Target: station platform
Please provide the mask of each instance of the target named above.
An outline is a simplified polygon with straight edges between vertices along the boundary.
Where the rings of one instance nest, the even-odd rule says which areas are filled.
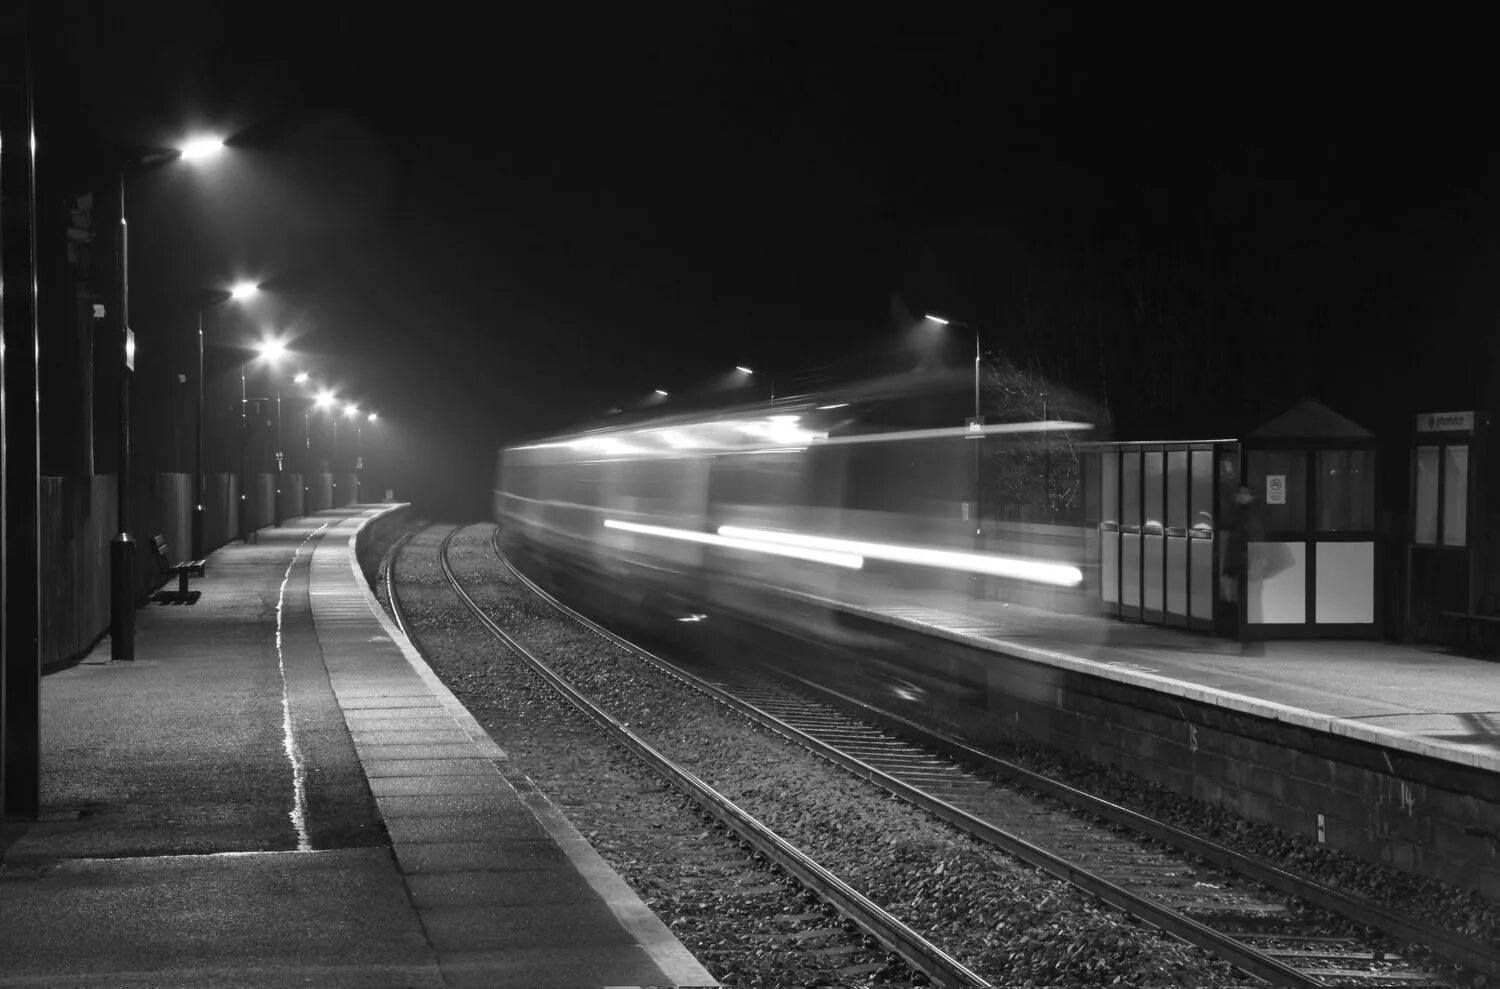
[[[979,737],[1024,736],[1319,845],[1500,901],[1500,664],[1439,649],[1375,641],[1269,641],[1248,654],[1233,642],[1178,630],[1089,616],[1060,614],[955,592],[925,591],[860,580],[826,595],[797,594],[817,612],[842,614],[841,633],[895,677],[908,677],[929,695],[912,694],[900,703],[938,704]]]
[[[395,505],[357,505],[296,519],[211,554],[195,604],[149,604],[138,612],[135,661],[112,664],[107,638],[77,665],[43,678],[42,815],[37,823],[6,833],[0,865],[0,986],[715,986],[710,975],[528,779],[507,776],[505,756],[395,629],[364,582],[355,558],[354,534]]]
[[[838,600],[815,600],[891,625],[1240,712],[1263,716],[1382,747],[1500,773],[1500,663],[1459,655],[1439,646],[1406,645],[1376,640],[1305,640],[1264,642],[1262,650],[1246,653],[1237,643],[1189,631],[1084,615],[1063,614],[951,592],[886,587],[862,580],[857,588],[841,589]]]

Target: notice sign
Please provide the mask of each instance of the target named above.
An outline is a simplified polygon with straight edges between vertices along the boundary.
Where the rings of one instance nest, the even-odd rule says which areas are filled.
[[[1471,432],[1474,424],[1474,411],[1460,411],[1458,412],[1432,413],[1419,414],[1416,418],[1416,432]]]
[[[1286,504],[1286,475],[1266,475],[1266,504]]]

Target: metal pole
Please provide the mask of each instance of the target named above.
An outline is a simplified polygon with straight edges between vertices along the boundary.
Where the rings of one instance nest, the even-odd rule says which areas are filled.
[[[129,532],[130,512],[130,392],[128,290],[128,246],[125,192],[125,169],[122,165],[118,175],[118,208],[119,220],[116,243],[116,257],[119,303],[119,387],[117,491],[117,510],[118,532],[111,543],[110,555],[111,577],[111,661],[134,661],[135,605],[135,543]]]
[[[249,508],[248,489],[248,440],[249,432],[248,403],[246,387],[246,365],[242,361],[241,368],[241,425],[240,436],[239,533],[241,541],[248,543],[250,530],[248,515]]]
[[[279,528],[283,523],[282,503],[283,463],[281,401],[281,388],[278,382],[276,393],[276,411],[275,456],[275,503],[273,509],[274,520],[275,526]]]
[[[191,534],[191,558],[195,560],[204,558],[204,509],[206,498],[203,464],[204,447],[203,440],[204,396],[204,331],[203,327],[204,307],[199,306],[197,313],[197,387],[195,425],[195,460],[193,490],[194,501]]]
[[[983,552],[982,518],[982,467],[981,448],[983,441],[983,433],[974,438],[974,520],[975,530],[973,546],[975,552]],[[975,333],[974,386],[974,416],[977,422],[980,416],[980,386],[981,352],[980,335],[976,326]],[[977,599],[983,597],[983,577],[975,572],[971,582],[972,595]]]
[[[336,410],[331,413],[333,432],[332,449],[330,461],[331,489],[331,507],[338,507],[338,465],[337,461],[338,445],[338,415]]]
[[[356,427],[356,455],[354,477],[354,500],[357,504],[360,500],[360,472],[362,468],[362,423],[358,423]]]

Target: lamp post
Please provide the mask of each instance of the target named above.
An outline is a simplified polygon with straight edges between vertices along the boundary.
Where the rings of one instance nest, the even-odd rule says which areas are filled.
[[[372,411],[366,416],[366,422],[373,424],[377,422],[379,418],[378,412]],[[361,451],[359,461],[359,469],[363,471],[362,450]]]
[[[977,441],[974,448],[973,467],[973,511],[974,532],[973,545],[976,552],[981,551],[983,547],[982,516],[982,447]],[[969,423],[971,435],[967,438],[978,441],[983,439],[980,384],[981,368],[981,341],[978,327],[972,327],[974,335],[973,416]],[[926,314],[925,319],[940,326],[955,326],[969,328],[968,324],[931,314]],[[975,573],[971,580],[971,588],[975,598],[981,597],[983,588],[981,575]]]
[[[330,416],[333,421],[333,452],[330,458],[330,478],[336,477],[337,415],[335,409],[337,401],[336,395],[330,389],[324,389],[317,392],[313,407],[330,411]],[[309,459],[310,457],[310,431],[308,437]],[[333,495],[331,490],[330,495],[330,507],[332,507]]]
[[[362,432],[358,424],[360,412],[357,404],[351,402],[345,406],[345,416],[356,423],[356,437],[357,451],[354,469],[351,473],[353,478],[353,490],[351,494],[351,504],[358,502],[359,494],[358,461],[358,453],[362,440]],[[337,420],[335,420],[335,454],[337,450]]]
[[[195,422],[195,461],[193,490],[194,502],[191,531],[192,558],[201,559],[204,555],[204,518],[206,499],[203,434],[204,420],[204,355],[205,351],[204,316],[207,310],[230,300],[243,301],[259,292],[258,286],[250,283],[241,283],[228,290],[209,291],[203,294],[197,312],[197,388]]]
[[[127,173],[150,165],[180,159],[197,159],[210,156],[223,147],[223,142],[215,137],[191,141],[180,148],[152,149],[126,157],[117,168],[117,204],[118,222],[115,245],[115,274],[119,313],[117,321],[121,363],[120,367],[117,445],[117,515],[118,531],[110,546],[110,628],[112,661],[134,661],[136,561],[136,544],[130,532],[130,386],[134,368],[135,344],[129,324],[128,231],[126,200]]]
[[[248,498],[249,474],[248,470],[250,426],[248,412],[247,376],[248,362],[241,362],[241,439],[240,532],[242,541],[249,542],[251,532],[258,527],[249,527],[249,514],[253,510],[258,512],[258,499]],[[255,346],[256,357],[251,360],[263,360],[274,366],[286,352],[285,345],[279,340],[268,337]],[[279,434],[279,397],[278,393],[278,438]]]

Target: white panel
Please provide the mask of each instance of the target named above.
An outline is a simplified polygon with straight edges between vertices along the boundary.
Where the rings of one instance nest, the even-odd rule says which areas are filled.
[[[1120,566],[1119,547],[1119,536],[1117,532],[1107,531],[1100,533],[1101,585],[1101,599],[1109,603],[1118,603],[1119,593],[1118,583]]]
[[[1160,535],[1143,535],[1144,569],[1142,596],[1144,609],[1159,612],[1164,611],[1165,601],[1165,590],[1163,578],[1164,552],[1164,537]]]
[[[1316,582],[1315,615],[1318,624],[1339,623],[1373,624],[1375,579],[1373,542],[1316,543]]]
[[[1141,585],[1140,574],[1141,552],[1141,535],[1133,533],[1121,533],[1121,605],[1125,607],[1141,607]]]
[[[1190,606],[1192,618],[1210,620],[1214,619],[1215,601],[1213,562],[1213,550],[1214,540],[1206,539],[1193,539],[1189,541],[1191,586]]]
[[[1248,622],[1252,624],[1301,624],[1306,622],[1306,544],[1302,541],[1277,543],[1253,542],[1248,545],[1248,563],[1250,572],[1275,571],[1268,579],[1248,579]]]
[[[1168,614],[1186,618],[1188,602],[1187,588],[1189,576],[1188,569],[1188,539],[1184,537],[1168,536],[1166,546],[1167,557],[1166,566],[1166,610]]]

